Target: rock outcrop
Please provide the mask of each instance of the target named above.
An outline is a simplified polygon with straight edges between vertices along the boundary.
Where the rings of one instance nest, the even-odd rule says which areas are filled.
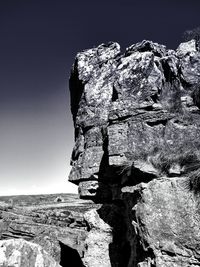
[[[75,131],[75,144],[72,154],[71,164],[72,168],[69,180],[79,186],[79,193],[81,198],[88,198],[102,204],[102,208],[86,213],[85,218],[88,223],[89,233],[85,242],[86,250],[84,260],[85,266],[118,267],[132,266],[145,267],[177,267],[200,266],[200,214],[199,210],[200,172],[200,53],[194,39],[190,41],[180,44],[176,51],[172,50],[167,50],[165,46],[149,41],[145,41],[132,45],[122,54],[117,43],[102,44],[96,48],[90,49],[77,54],[70,78],[71,104]]]

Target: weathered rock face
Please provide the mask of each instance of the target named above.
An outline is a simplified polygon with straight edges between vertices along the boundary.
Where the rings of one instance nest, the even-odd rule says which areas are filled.
[[[61,267],[46,251],[42,249],[42,247],[36,244],[21,239],[15,240],[17,239],[9,239],[11,240],[0,241],[0,266],[11,267],[9,266],[22,267],[28,266],[33,267],[37,266],[38,267]]]
[[[130,46],[122,55],[118,43],[111,43],[78,53],[72,71],[70,79],[71,105],[75,130],[75,145],[73,150],[71,163],[72,167],[69,180],[79,186],[80,198],[89,198],[104,204],[95,215],[86,216],[87,221],[91,222],[93,216],[107,224],[108,230],[102,229],[89,223],[90,231],[86,241],[85,266],[99,266],[100,250],[92,240],[97,237],[97,232],[101,235],[100,239],[104,241],[102,256],[105,260],[100,266],[175,266],[200,266],[200,253],[199,249],[200,237],[199,209],[200,161],[200,54],[194,40],[180,44],[177,50],[167,50],[165,46],[146,41]],[[95,247],[97,256],[92,256]]]

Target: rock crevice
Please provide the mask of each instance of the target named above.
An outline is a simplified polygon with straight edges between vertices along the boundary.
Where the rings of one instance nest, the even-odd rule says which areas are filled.
[[[85,218],[88,223],[89,232],[85,243],[86,249],[84,259],[85,266],[90,267],[100,266],[129,267],[136,266],[143,267],[200,266],[199,257],[199,200],[198,201],[200,178],[200,92],[199,88],[200,76],[200,53],[194,40],[183,43],[175,50],[168,50],[165,46],[146,40],[128,47],[123,55],[120,51],[120,46],[116,43],[103,44],[95,48],[86,50],[77,54],[70,78],[71,104],[75,130],[75,145],[73,150],[71,164],[73,166],[68,180],[79,185],[79,193],[81,198],[88,198],[103,204],[99,210],[87,213]]]

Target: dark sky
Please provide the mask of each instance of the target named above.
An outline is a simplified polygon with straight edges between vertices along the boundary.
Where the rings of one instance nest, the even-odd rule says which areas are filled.
[[[165,44],[169,48],[176,48],[182,37],[182,33],[187,29],[191,29],[200,25],[200,0],[103,0],[99,1],[89,0],[0,0],[0,195],[60,192],[76,192],[76,187],[67,182],[67,178],[70,168],[69,163],[73,142],[73,131],[69,103],[68,80],[71,66],[77,52],[97,45],[104,42],[115,41],[121,45],[122,50],[133,43],[148,39]]]

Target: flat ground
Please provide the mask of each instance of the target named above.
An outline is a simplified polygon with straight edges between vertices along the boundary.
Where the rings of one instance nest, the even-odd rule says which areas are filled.
[[[89,200],[81,200],[77,194],[66,194],[60,193],[62,194],[50,194],[34,195],[30,195],[0,196],[0,202],[9,203],[13,202],[13,207],[24,210],[33,210],[48,209],[46,210],[53,209],[65,209],[69,210],[83,213],[89,209],[98,206]]]

